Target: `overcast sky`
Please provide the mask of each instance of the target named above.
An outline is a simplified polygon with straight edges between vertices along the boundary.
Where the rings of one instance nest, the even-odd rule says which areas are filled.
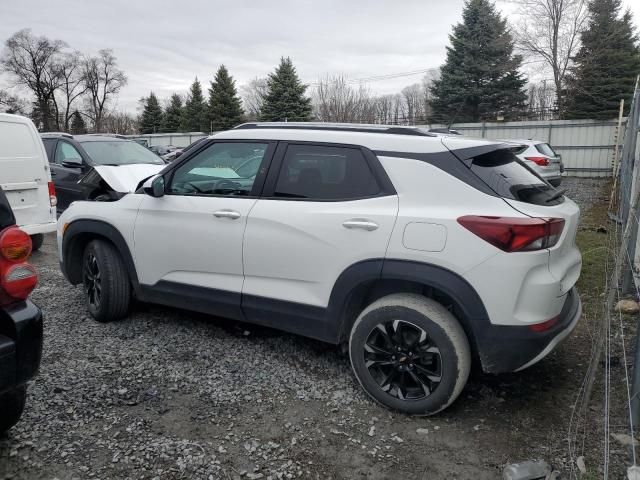
[[[100,1],[44,0],[0,0],[0,43],[20,28],[31,28],[34,33],[64,40],[73,48],[86,53],[96,52],[102,48],[112,48],[130,81],[121,93],[116,107],[135,113],[138,99],[152,90],[163,99],[173,92],[185,93],[196,75],[206,89],[218,65],[225,64],[240,86],[252,78],[266,76],[284,55],[291,57],[303,81],[312,83],[325,73],[342,74],[355,79],[420,71],[441,66],[451,27],[461,19],[463,0],[289,0],[179,1],[104,0]],[[369,82],[370,89],[377,93],[392,93],[421,80],[423,73]],[[633,8],[636,26],[640,17],[640,0],[624,0],[624,4]]]

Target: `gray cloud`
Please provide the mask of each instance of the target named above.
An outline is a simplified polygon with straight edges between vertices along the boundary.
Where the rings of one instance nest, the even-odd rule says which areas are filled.
[[[282,56],[291,56],[303,80],[310,84],[326,73],[341,73],[352,79],[438,67],[443,62],[451,26],[460,20],[464,0],[337,0],[203,1],[160,1],[106,0],[101,2],[73,0],[22,0],[18,2],[0,0],[2,13],[0,25],[0,42],[19,29],[29,27],[34,33],[64,40],[73,48],[87,53],[111,47],[129,78],[129,84],[121,93],[118,106],[129,111],[136,110],[138,99],[152,90],[161,97],[168,97],[173,91],[184,93],[196,75],[206,88],[217,67],[223,62],[240,85],[254,77],[269,74]],[[370,83],[370,89],[380,93],[394,92],[421,79],[420,74]]]

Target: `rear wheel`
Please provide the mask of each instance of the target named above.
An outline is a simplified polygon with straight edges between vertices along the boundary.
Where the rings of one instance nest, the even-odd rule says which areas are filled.
[[[22,386],[1,396],[0,397],[0,411],[3,413],[0,416],[0,434],[8,430],[18,422],[23,412],[26,401],[26,387]]]
[[[379,299],[364,310],[354,324],[349,343],[350,358],[355,375],[366,392],[376,401],[389,408],[412,414],[432,415],[447,407],[458,397],[468,378],[471,361],[470,349],[466,335],[457,320],[445,307],[431,299],[415,294],[394,294]]]
[[[42,234],[36,234],[29,236],[31,237],[32,245],[32,251],[36,251],[40,249],[43,243],[44,239],[44,235]]]
[[[128,275],[121,257],[113,245],[103,240],[93,240],[87,245],[83,257],[83,282],[88,310],[97,321],[106,322],[117,320],[126,316],[129,308],[131,295],[131,287]]]

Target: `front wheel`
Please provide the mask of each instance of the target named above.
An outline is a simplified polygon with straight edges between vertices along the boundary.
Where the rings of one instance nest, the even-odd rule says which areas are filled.
[[[375,301],[360,314],[353,326],[349,343],[349,354],[355,375],[366,392],[375,400],[386,407],[410,414],[431,415],[443,410],[453,402],[461,392],[469,376],[471,357],[468,340],[459,322],[445,307],[433,300],[417,294],[393,294]]]
[[[29,237],[31,237],[32,245],[32,251],[38,251],[41,247],[43,244],[44,238],[44,234],[34,234]]]
[[[130,281],[121,256],[112,244],[102,240],[93,240],[86,246],[83,258],[83,283],[86,299],[87,307],[92,316],[99,322],[108,322],[125,317],[129,308],[131,293]]]
[[[3,412],[0,416],[0,433],[3,433],[15,425],[19,420],[23,412],[26,402],[26,386],[22,386],[1,396],[0,397],[0,412]]]

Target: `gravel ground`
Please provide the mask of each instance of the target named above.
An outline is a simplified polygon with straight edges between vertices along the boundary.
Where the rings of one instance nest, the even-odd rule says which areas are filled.
[[[47,237],[42,251],[32,256],[41,280],[32,297],[45,313],[45,347],[40,375],[30,384],[28,405],[20,423],[0,440],[0,478],[39,479],[132,478],[159,479],[196,478],[210,479],[353,478],[498,479],[506,463],[542,457],[560,471],[567,472],[566,435],[567,419],[582,376],[574,373],[586,367],[587,355],[573,337],[543,362],[517,375],[488,376],[475,372],[459,400],[443,414],[430,418],[410,417],[389,412],[370,401],[359,389],[346,357],[336,347],[268,329],[162,307],[139,305],[125,321],[102,325],[88,318],[80,288],[67,285],[58,268],[53,235]],[[565,185],[580,204],[589,202],[604,182],[568,180]]]

